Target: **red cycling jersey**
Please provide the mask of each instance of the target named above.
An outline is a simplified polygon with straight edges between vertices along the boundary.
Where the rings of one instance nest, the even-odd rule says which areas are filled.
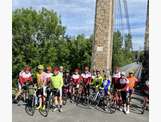
[[[148,95],[149,95],[149,87],[146,85],[144,85],[141,91],[143,92],[141,93],[144,93]]]
[[[129,85],[129,80],[126,78],[119,78],[118,81],[118,87],[119,85],[118,89],[124,89],[124,91],[128,91],[129,90],[128,83]]]
[[[22,86],[23,85],[28,81],[32,81],[32,76],[30,72],[28,73],[24,72],[26,71],[21,71],[19,74],[19,82]]]
[[[71,80],[74,85],[75,85],[79,84],[81,80],[81,76],[78,74],[73,74]]]
[[[115,86],[113,87],[117,89],[118,87],[119,89],[119,79],[121,76],[119,71],[118,73],[114,73],[112,77],[112,84]]]
[[[91,83],[92,77],[91,73],[89,72],[85,73],[82,73],[81,76],[84,84],[86,85],[90,83]]]

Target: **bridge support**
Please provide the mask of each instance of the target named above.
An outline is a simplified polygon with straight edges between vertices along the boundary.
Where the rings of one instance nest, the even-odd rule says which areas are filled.
[[[95,24],[94,33],[93,47],[92,56],[92,67],[93,69],[108,70],[106,69],[111,70],[112,66],[112,57],[113,39],[113,10],[114,0],[96,0]]]

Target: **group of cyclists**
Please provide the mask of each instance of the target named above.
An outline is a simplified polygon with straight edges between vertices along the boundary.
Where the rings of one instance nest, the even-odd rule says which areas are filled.
[[[134,76],[134,71],[129,71],[127,77],[125,72],[120,72],[120,71],[119,67],[116,67],[112,76],[108,73],[104,71],[97,70],[93,70],[91,73],[88,66],[84,66],[82,73],[79,68],[75,68],[73,73],[68,70],[64,71],[64,67],[63,66],[57,67],[56,65],[53,69],[51,66],[44,67],[43,65],[38,65],[37,68],[36,76],[36,80],[37,81],[33,80],[32,70],[30,66],[25,66],[23,70],[19,73],[18,84],[18,90],[14,99],[13,102],[16,103],[18,102],[18,98],[22,92],[27,83],[30,84],[34,84],[37,89],[36,92],[37,99],[36,103],[40,103],[36,107],[36,109],[41,109],[39,108],[45,109],[45,104],[43,104],[47,96],[47,90],[46,90],[49,86],[52,90],[54,95],[53,99],[54,110],[55,111],[59,110],[59,112],[62,112],[63,102],[63,90],[66,89],[68,90],[68,96],[72,102],[72,96],[74,96],[76,91],[75,92],[76,88],[81,88],[79,92],[84,95],[89,96],[90,92],[90,86],[94,87],[96,91],[100,88],[102,88],[105,94],[106,95],[111,96],[111,91],[116,91],[120,93],[120,99],[122,99],[122,104],[120,104],[119,109],[121,111],[125,112],[126,114],[130,113],[130,103],[131,97],[134,92],[134,88],[137,84],[138,83],[138,79]],[[145,92],[144,92],[147,97],[148,95],[147,91],[149,90],[149,88],[148,83],[146,83]]]

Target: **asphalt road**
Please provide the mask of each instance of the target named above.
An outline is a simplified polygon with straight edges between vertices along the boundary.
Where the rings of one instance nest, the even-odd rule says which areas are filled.
[[[140,108],[142,104],[141,103],[142,97],[137,95],[134,95],[134,98],[136,99],[132,99],[131,107],[130,110],[130,114],[127,115],[122,112],[117,110],[116,112],[112,114],[104,113],[103,111],[97,110],[94,108],[88,108],[80,105],[78,106],[69,102],[68,101],[67,105],[63,106],[63,112],[61,112],[61,113],[57,111],[55,112],[49,111],[49,113],[47,117],[43,117],[37,110],[34,115],[35,116],[29,116],[25,111],[24,105],[20,103],[20,105],[14,104],[12,106],[12,121],[15,122],[57,122],[148,122],[149,120],[149,113],[147,110],[142,116],[141,112],[141,108]],[[122,71],[127,71],[131,69],[135,69],[139,67],[139,65],[135,63],[123,67]]]
[[[34,115],[35,116],[29,116],[25,111],[24,106],[22,103],[19,107],[17,104],[13,104],[12,107],[12,121],[15,122],[54,122],[52,121],[59,122],[148,122],[149,120],[149,113],[147,110],[143,115],[139,113],[141,113],[141,109],[138,107],[141,107],[141,103],[140,100],[133,99],[132,101],[132,105],[135,107],[131,107],[130,112],[131,113],[127,115],[122,112],[117,110],[115,113],[111,114],[105,113],[102,111],[100,111],[101,109],[98,110],[94,108],[88,108],[81,105],[77,106],[75,104],[68,102],[66,106],[63,107],[63,112],[61,112],[61,113],[57,111],[55,112],[49,111],[49,113],[47,117],[43,117],[37,110]],[[142,99],[140,96],[135,96],[135,98]]]

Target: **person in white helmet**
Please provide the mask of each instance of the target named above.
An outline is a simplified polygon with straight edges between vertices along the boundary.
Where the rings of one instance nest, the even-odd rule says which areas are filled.
[[[130,113],[129,108],[128,93],[129,88],[128,87],[129,80],[126,78],[126,73],[125,72],[121,72],[121,76],[118,80],[119,86],[118,91],[122,92],[121,93],[122,100],[123,104],[123,110],[126,114]],[[121,107],[120,110],[122,111]]]

